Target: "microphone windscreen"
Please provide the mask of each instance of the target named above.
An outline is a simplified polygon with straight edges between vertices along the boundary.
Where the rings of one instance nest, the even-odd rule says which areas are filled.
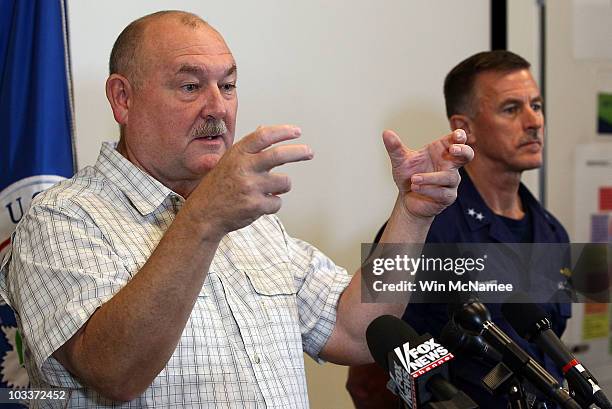
[[[455,313],[462,310],[465,306],[472,303],[479,302],[477,295],[471,292],[452,292],[447,299],[447,308],[449,319],[453,317]]]
[[[388,315],[384,315],[375,319],[371,322],[366,330],[366,338],[369,350],[377,364],[382,367],[387,371],[389,370],[388,353],[397,347],[401,346],[407,342],[414,342],[418,339],[418,335],[410,326],[400,319],[394,316]]]
[[[527,338],[537,330],[538,322],[546,319],[550,320],[549,315],[538,305],[532,302],[524,295],[517,295],[516,297],[512,297],[502,305],[501,310],[504,317],[521,337]]]
[[[477,357],[481,359],[492,366],[494,366],[502,360],[501,354],[487,343],[482,337],[469,335],[456,326],[451,319],[442,330],[439,339],[440,343],[455,355],[463,355],[473,357]]]
[[[443,328],[441,332],[439,340],[441,344],[445,346],[447,349],[453,353],[455,353],[460,350],[462,346],[466,341],[467,335],[456,326],[451,319]]]

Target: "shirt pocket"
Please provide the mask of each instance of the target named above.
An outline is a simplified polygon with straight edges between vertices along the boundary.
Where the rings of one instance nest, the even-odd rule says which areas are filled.
[[[276,373],[282,373],[286,376],[291,375],[282,367],[295,369],[303,368],[303,363],[301,330],[299,324],[299,314],[297,304],[297,292],[292,278],[289,273],[288,266],[284,264],[279,264],[260,269],[243,270],[252,293],[249,297],[253,315],[255,328],[243,322],[243,329],[248,325],[252,331],[251,336],[258,338],[258,342],[265,350],[270,364]]]
[[[246,298],[251,300],[254,309],[264,317],[268,325],[275,326],[279,325],[288,326],[297,325],[298,321],[297,300],[296,301],[297,291],[287,265],[283,263],[273,265],[269,265],[264,268],[242,270],[246,278],[246,294],[251,293]]]
[[[243,269],[242,271],[246,276],[254,292],[261,296],[272,296],[295,295],[297,291],[287,263],[280,263],[256,269]]]

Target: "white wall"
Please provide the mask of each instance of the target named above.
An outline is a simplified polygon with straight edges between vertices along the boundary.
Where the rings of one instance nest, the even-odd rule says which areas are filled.
[[[539,52],[539,10],[536,0],[512,0],[507,2],[507,17],[508,23],[507,36],[507,48],[528,60],[531,64],[531,70],[534,77],[539,85],[541,84],[541,79],[539,75],[540,66],[539,61],[540,57]],[[539,198],[539,177],[540,169],[523,172],[522,180],[534,195],[535,197]]]
[[[117,139],[118,133],[104,95],[108,56],[116,36],[130,21],[147,13],[163,9],[183,9],[199,13],[224,35],[237,60],[240,103],[237,135],[244,135],[260,124],[295,123],[302,127],[304,141],[312,146],[316,155],[312,162],[287,166],[282,170],[292,177],[294,190],[285,197],[281,216],[291,234],[314,243],[351,272],[359,265],[360,243],[370,241],[390,211],[395,195],[385,151],[380,136],[384,128],[396,129],[409,146],[417,148],[448,130],[443,108],[442,81],[449,69],[466,56],[489,47],[489,1],[421,0],[352,1],[348,0],[291,2],[267,0],[252,2],[229,0],[215,2],[191,1],[69,1],[72,61],[76,107],[77,156],[80,167],[94,163],[101,140]],[[348,397],[344,391],[345,369],[329,365],[317,368],[307,359],[312,408],[350,408]]]

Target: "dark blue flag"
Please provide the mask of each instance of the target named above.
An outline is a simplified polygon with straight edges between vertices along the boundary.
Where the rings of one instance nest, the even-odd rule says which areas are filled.
[[[54,183],[73,174],[75,169],[72,133],[72,106],[70,89],[67,14],[64,2],[60,0],[1,0],[0,5],[0,258],[10,249],[10,236],[19,221],[27,210],[34,196]],[[21,359],[21,341],[16,329],[15,319],[7,305],[2,300],[0,310],[0,387],[27,388],[28,380]],[[3,402],[2,407],[10,407]]]

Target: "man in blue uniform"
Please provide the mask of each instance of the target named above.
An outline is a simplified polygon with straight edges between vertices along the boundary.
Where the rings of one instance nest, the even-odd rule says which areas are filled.
[[[444,86],[447,114],[452,129],[464,129],[475,152],[474,160],[462,169],[457,201],[435,218],[427,237],[427,243],[568,243],[568,235],[559,222],[541,206],[521,182],[522,171],[540,167],[542,162],[543,128],[542,97],[529,69],[531,65],[521,57],[511,52],[499,50],[476,54],[461,62],[447,75]],[[373,365],[351,368],[347,386],[358,409],[395,407],[394,400],[383,390],[386,383],[386,375]],[[490,368],[474,359],[457,357],[452,364],[453,383],[469,395],[480,407],[505,409],[508,401],[503,397],[493,397],[480,386],[480,381]],[[447,304],[422,304],[410,303],[403,317],[418,333],[428,332],[437,338],[448,319]],[[487,304],[493,320],[550,372],[561,381],[561,373],[542,352],[519,337],[501,315],[500,304]],[[555,332],[560,336],[571,313],[571,304],[548,303],[541,306],[551,315]],[[560,273],[557,280],[562,281]]]

